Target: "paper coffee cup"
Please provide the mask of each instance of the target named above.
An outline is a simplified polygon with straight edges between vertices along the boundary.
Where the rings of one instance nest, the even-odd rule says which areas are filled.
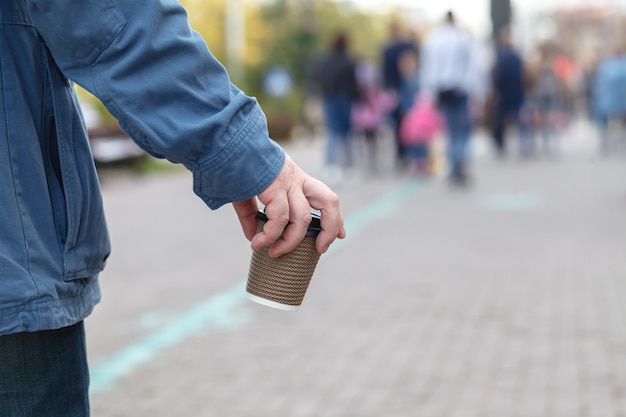
[[[315,247],[315,240],[321,229],[320,217],[313,212],[313,218],[309,226],[305,237],[292,251],[275,259],[269,258],[269,245],[253,252],[247,281],[246,292],[249,299],[255,302],[274,308],[291,311],[296,311],[303,301],[306,292],[320,256]],[[261,231],[264,224],[268,219],[264,212],[257,212],[257,233]]]

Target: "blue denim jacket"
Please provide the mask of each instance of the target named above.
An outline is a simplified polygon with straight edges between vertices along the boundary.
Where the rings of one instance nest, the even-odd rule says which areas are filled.
[[[255,99],[245,95],[231,83],[222,65],[213,58],[200,36],[190,29],[184,9],[174,0],[136,1],[100,0],[1,0],[0,10],[0,334],[58,328],[75,323],[88,315],[99,300],[98,275],[111,251],[99,186],[82,117],[73,89],[73,81],[98,97],[118,120],[122,128],[150,155],[183,164],[193,173],[193,190],[213,210],[226,203],[252,198],[272,182],[284,163],[284,151],[268,135],[265,118]]]

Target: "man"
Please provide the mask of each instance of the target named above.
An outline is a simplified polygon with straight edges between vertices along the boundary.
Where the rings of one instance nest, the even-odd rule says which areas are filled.
[[[428,34],[422,45],[421,66],[421,87],[430,92],[437,98],[439,108],[442,113],[446,127],[447,134],[448,162],[450,169],[450,179],[453,185],[464,186],[468,184],[469,178],[467,170],[468,160],[468,148],[471,132],[471,123],[469,109],[469,104],[472,80],[475,75],[473,66],[474,64],[472,55],[473,45],[472,40],[466,32],[457,27],[453,13],[448,11],[444,24]]]
[[[532,150],[529,136],[522,121],[521,111],[524,103],[526,83],[523,60],[513,45],[510,28],[506,26],[501,31],[498,38],[499,42],[495,61],[492,71],[493,90],[495,103],[493,129],[493,137],[496,154],[501,157],[506,154],[506,133],[507,123],[512,122],[517,126],[520,143],[521,156],[531,156]]]
[[[224,68],[211,55],[201,37],[190,28],[184,9],[174,0],[140,2],[109,0],[6,0],[0,3],[0,200],[2,216],[0,222],[0,416],[88,417],[88,376],[83,322],[100,299],[98,276],[109,254],[109,240],[98,181],[80,112],[70,80],[78,83],[97,96],[118,120],[122,128],[148,153],[183,165],[192,171],[194,191],[212,210],[231,202],[253,249],[271,245],[270,256],[277,257],[292,250],[304,236],[312,207],[321,211],[323,229],[316,242],[317,251],[325,252],[334,239],[346,236],[337,197],[328,187],[303,172],[268,135],[265,118],[256,101],[231,84]],[[255,235],[258,196],[269,219],[262,232]]]

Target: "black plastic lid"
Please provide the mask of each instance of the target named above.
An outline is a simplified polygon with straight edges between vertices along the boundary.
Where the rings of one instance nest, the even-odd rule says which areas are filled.
[[[321,218],[319,214],[312,212],[312,219],[307,230],[306,236],[311,237],[316,237],[322,231],[321,224]],[[262,211],[258,211],[257,215],[257,219],[258,219],[264,222],[268,220],[266,214]]]

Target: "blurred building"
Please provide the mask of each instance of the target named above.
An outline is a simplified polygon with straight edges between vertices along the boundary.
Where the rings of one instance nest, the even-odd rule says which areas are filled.
[[[528,18],[523,23],[523,31],[529,34],[525,40],[525,48],[527,52],[535,48],[540,43],[548,41],[554,44],[560,52],[570,57],[582,67],[588,67],[601,58],[614,52],[618,49],[623,49],[626,32],[624,25],[626,21],[626,15],[622,9],[616,6],[602,5],[586,6],[561,8],[551,12]]]
[[[625,32],[623,28],[626,23],[626,16],[623,10],[610,6],[589,6],[577,8],[561,10],[554,13],[553,17],[557,32],[557,41],[563,52],[575,59],[580,64],[587,65],[604,56],[623,49]]]

